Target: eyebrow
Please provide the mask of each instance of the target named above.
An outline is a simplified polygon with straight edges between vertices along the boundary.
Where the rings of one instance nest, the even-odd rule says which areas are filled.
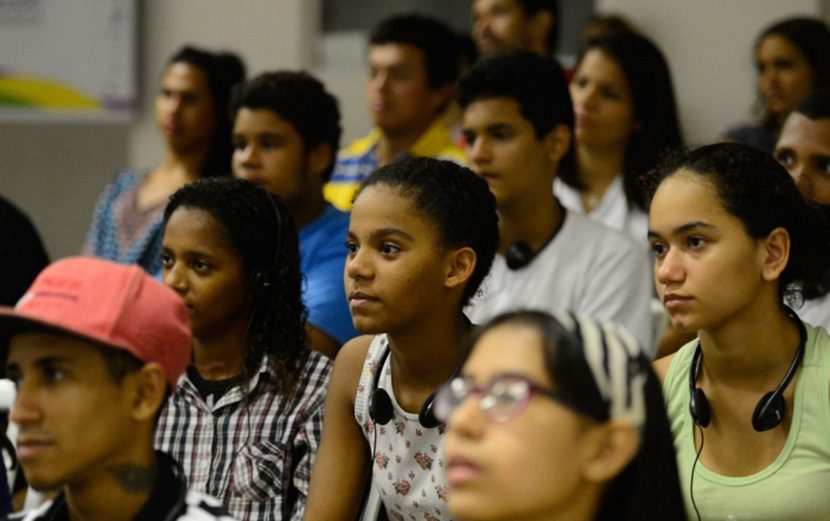
[[[410,241],[414,241],[414,238],[402,230],[395,228],[388,227],[390,228],[383,228],[375,230],[370,233],[370,239],[376,239],[381,237],[392,236],[396,236]],[[355,238],[356,234],[350,229],[348,232],[348,237]]]
[[[695,229],[704,229],[711,230],[715,229],[715,226],[701,221],[694,221],[677,227],[672,230],[672,235],[680,235],[688,232]],[[660,237],[660,234],[649,229],[648,234],[648,238],[655,237]]]

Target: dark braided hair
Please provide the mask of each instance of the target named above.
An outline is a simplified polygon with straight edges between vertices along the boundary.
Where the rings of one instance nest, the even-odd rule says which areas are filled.
[[[268,355],[273,383],[280,392],[290,396],[294,391],[299,374],[308,357],[306,325],[307,311],[301,297],[302,274],[300,270],[298,238],[293,220],[283,201],[264,190],[244,180],[225,177],[214,177],[199,180],[182,188],[172,195],[164,214],[165,226],[174,212],[181,207],[200,210],[208,213],[216,224],[217,231],[242,258],[246,278],[249,282],[248,292],[254,305],[246,337],[243,366],[243,389],[247,389],[247,383],[256,372],[264,358]],[[262,278],[269,280],[270,286],[263,287]],[[275,251],[279,242],[281,251]]]

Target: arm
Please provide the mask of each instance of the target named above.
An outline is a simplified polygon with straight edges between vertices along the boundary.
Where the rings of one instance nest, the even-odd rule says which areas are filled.
[[[326,402],[322,438],[311,478],[304,520],[309,521],[343,521],[355,519],[359,509],[365,475],[369,470],[370,449],[354,416],[354,403],[365,357],[372,337],[359,337],[349,342],[342,348],[335,361]]]

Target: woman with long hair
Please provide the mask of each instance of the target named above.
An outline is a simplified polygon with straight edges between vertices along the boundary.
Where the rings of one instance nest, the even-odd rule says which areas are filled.
[[[123,263],[137,263],[153,276],[161,269],[162,214],[168,198],[181,187],[200,178],[231,174],[231,126],[228,107],[232,87],[245,79],[244,64],[235,54],[211,52],[187,46],[176,52],[169,60],[162,75],[155,103],[155,120],[165,145],[165,155],[160,165],[148,170],[130,169],[120,172],[99,197],[84,249],[85,254]]]
[[[801,292],[824,280],[830,266],[830,243],[821,213],[806,203],[789,174],[773,157],[750,146],[730,143],[705,146],[671,157],[655,171],[650,193],[649,238],[656,259],[654,270],[658,292],[676,330],[697,333],[697,337],[674,354],[655,362],[663,384],[689,516],[709,520],[738,519],[826,519],[830,504],[826,491],[830,484],[830,337],[825,330],[805,324],[787,304],[798,300]]]

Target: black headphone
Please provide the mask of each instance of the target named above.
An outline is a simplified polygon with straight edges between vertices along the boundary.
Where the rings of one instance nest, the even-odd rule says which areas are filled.
[[[390,353],[390,348],[386,347],[380,359],[372,382],[369,415],[374,422],[381,425],[387,424],[393,418],[393,407],[391,397],[385,389],[379,388],[379,383],[384,365]],[[432,392],[425,400],[419,412],[418,418],[420,423],[424,428],[431,429],[438,427],[442,424],[436,417],[433,411],[433,405],[435,398],[436,392]],[[451,378],[454,378],[464,358],[463,357]]]
[[[547,247],[550,242],[554,239],[563,225],[568,213],[563,211],[561,220],[551,234],[540,248],[535,251],[525,242],[517,242],[510,244],[504,254],[504,257],[508,268],[513,271],[518,270],[530,264],[539,253]]]
[[[264,196],[274,213],[277,223],[275,243],[276,247],[270,268],[267,271],[263,270],[258,270],[252,273],[250,280],[250,291],[255,303],[260,303],[266,300],[274,287],[274,281],[273,277],[278,268],[279,262],[279,257],[282,250],[282,217],[274,196],[263,187],[262,190]]]
[[[783,394],[795,374],[804,354],[807,334],[805,326],[792,309],[785,307],[788,316],[797,323],[799,330],[800,342],[794,358],[785,376],[774,390],[765,394],[758,403],[752,417],[752,424],[754,429],[759,432],[770,430],[780,424],[786,414],[786,404]],[[690,394],[689,409],[694,423],[703,428],[707,427],[711,419],[711,412],[709,403],[702,389],[695,387],[699,368],[703,361],[703,355],[699,340],[693,356],[689,374],[689,384]]]
[[[538,253],[538,251],[534,252],[528,244],[524,242],[517,242],[510,245],[507,249],[504,256],[506,261],[507,267],[511,270],[518,270],[529,264],[535,257]]]

